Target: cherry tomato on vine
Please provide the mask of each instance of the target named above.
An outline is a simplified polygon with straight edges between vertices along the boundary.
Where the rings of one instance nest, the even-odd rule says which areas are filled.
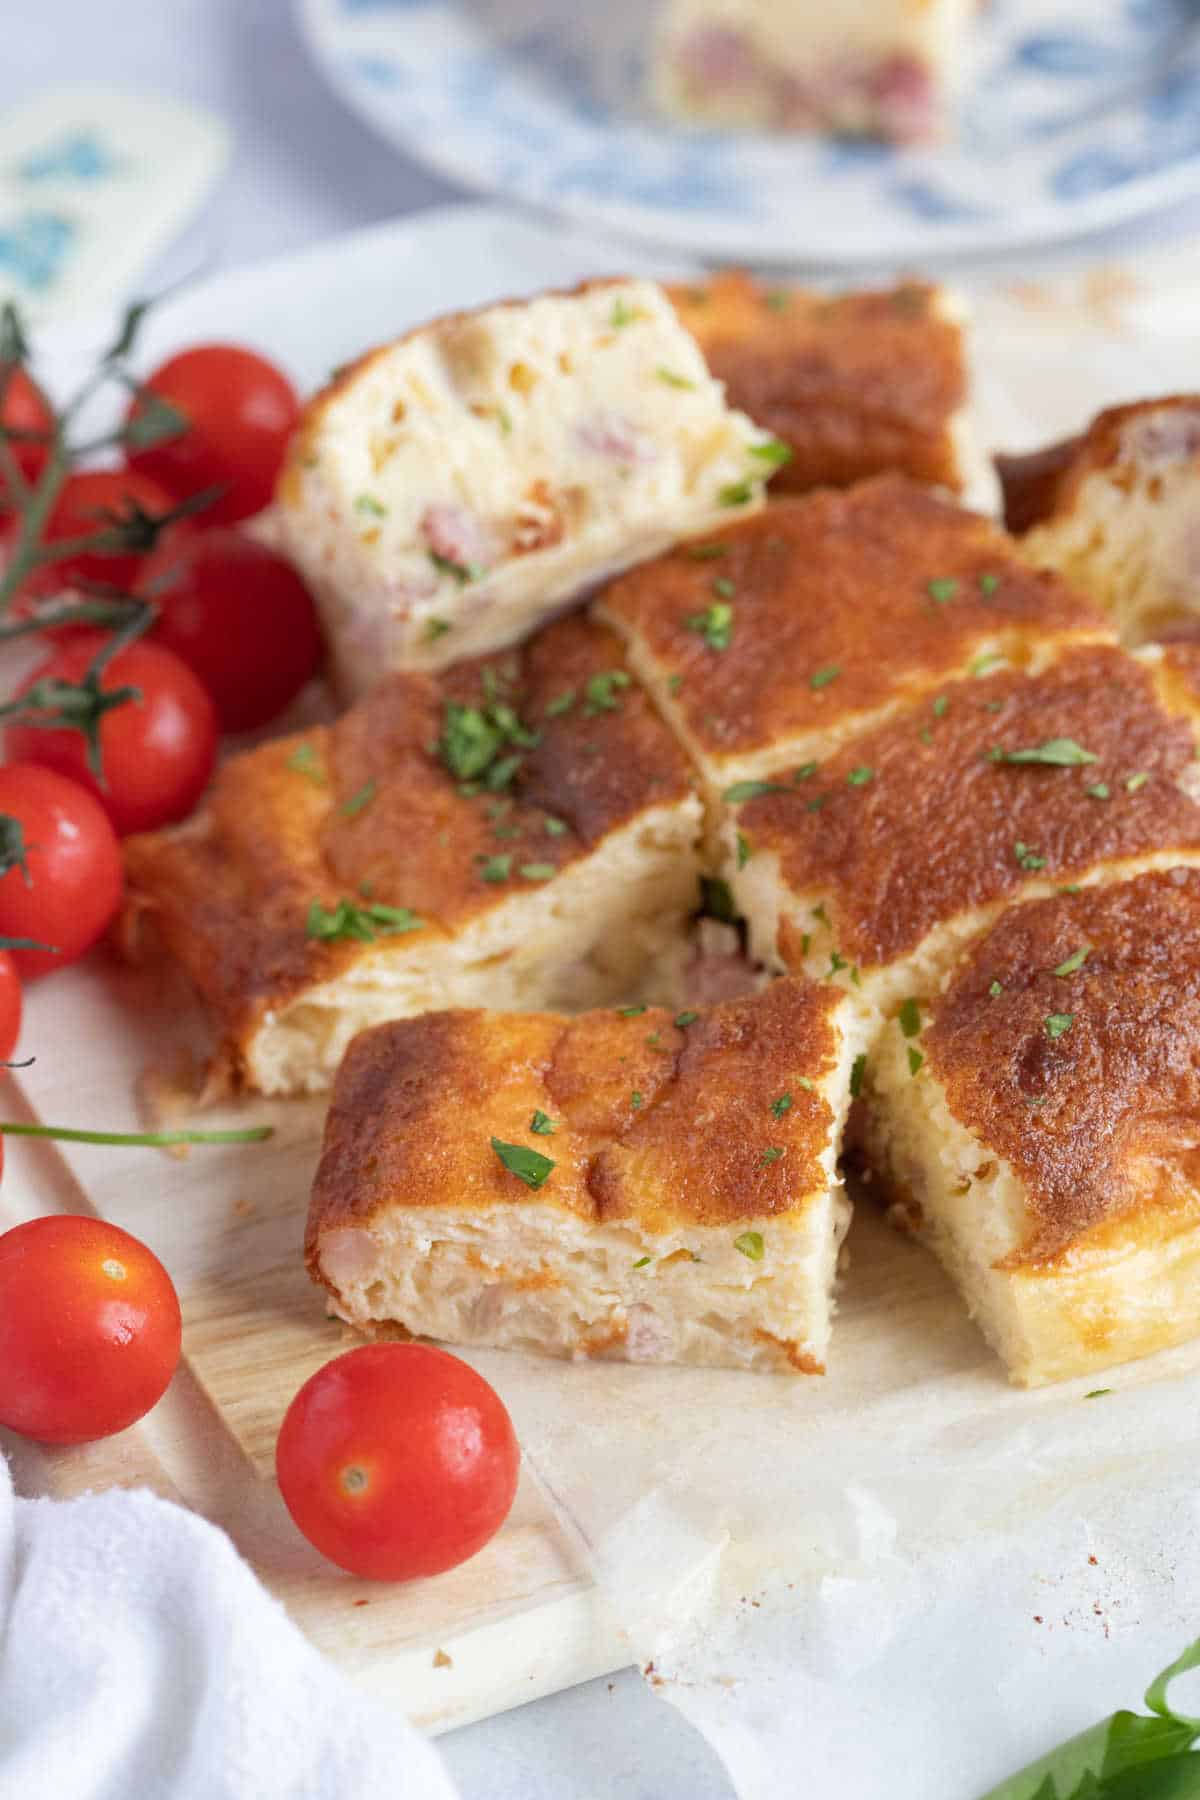
[[[70,1444],[106,1437],[135,1423],[162,1397],[178,1363],[182,1336],[179,1300],[166,1269],[144,1243],[118,1227],[87,1216],[57,1215],[38,1218],[0,1235],[0,1424],[43,1443]]]
[[[323,1366],[301,1387],[286,1413],[277,1443],[276,1468],[283,1499],[302,1533],[329,1559],[356,1575],[380,1580],[406,1580],[440,1573],[470,1558],[494,1536],[511,1509],[518,1480],[519,1448],[507,1410],[491,1386],[464,1361],[432,1346],[383,1342],[354,1349]]]
[[[169,511],[175,503],[170,493],[158,483],[140,474],[119,470],[86,470],[68,476],[51,511],[43,537],[47,544],[98,534],[114,522],[128,517],[134,505],[155,517]],[[30,601],[86,581],[128,590],[132,586],[143,559],[141,554],[126,552],[105,555],[98,551],[83,551],[35,569],[21,584],[20,597],[26,611]]]
[[[22,989],[16,965],[10,952],[0,948],[0,1062],[11,1059],[18,1039],[23,1009]],[[0,1137],[0,1171],[3,1166],[3,1139]]]
[[[283,557],[235,531],[219,529],[174,538],[170,533],[143,565],[139,588],[161,609],[153,638],[175,652],[194,671],[212,695],[225,731],[250,730],[271,721],[319,669],[325,651],[313,602],[298,574]]]
[[[22,366],[0,365],[0,383],[3,387],[3,401],[0,405],[0,430],[13,433],[51,433],[54,424],[53,413],[45,397]],[[38,479],[49,456],[48,444],[17,437],[11,441],[16,461],[26,481],[32,483]],[[0,511],[8,510],[8,500],[0,481]]]
[[[87,790],[53,770],[31,765],[0,766],[0,937],[33,939],[58,951],[14,949],[9,952],[22,979],[67,965],[85,952],[103,933],[117,910],[122,890],[122,864],[118,841],[105,811]]]
[[[119,836],[150,829],[184,818],[192,809],[211,776],[217,749],[217,714],[208,693],[190,669],[168,649],[152,642],[138,641],[116,654],[104,669],[100,682],[102,692],[131,686],[141,695],[105,711],[98,727],[104,780],[101,786],[87,764],[87,741],[81,729],[47,729],[34,725],[9,725],[5,737],[7,760],[14,764],[36,764],[56,770],[90,790],[102,804]],[[102,633],[79,634],[31,673],[18,691],[18,697],[40,680],[80,683],[105,639]]]
[[[126,454],[129,466],[156,479],[181,500],[212,486],[222,486],[224,493],[203,516],[210,523],[231,524],[261,510],[271,500],[288,439],[299,417],[299,400],[288,378],[271,363],[244,347],[210,343],[185,350],[161,365],[143,385],[187,419],[187,429],[180,435]],[[139,404],[135,397],[128,416],[136,416]]]

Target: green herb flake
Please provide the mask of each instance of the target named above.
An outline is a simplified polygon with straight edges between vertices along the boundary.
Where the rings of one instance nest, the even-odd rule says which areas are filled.
[[[792,777],[793,784],[799,784],[812,778],[817,772],[820,764],[816,761],[810,761],[797,768]]]
[[[811,908],[811,916],[828,927],[830,924],[829,916],[823,902]]]
[[[1088,959],[1091,952],[1091,946],[1083,946],[1053,969],[1054,976],[1061,978],[1068,977],[1082,968]]]
[[[978,578],[978,587],[980,592],[985,598],[990,597],[996,592],[1000,585],[1000,576],[993,573],[982,573]]]
[[[939,605],[951,602],[957,595],[959,588],[958,579],[951,577],[931,579],[926,586],[926,592],[933,601]]]
[[[648,1265],[652,1260],[649,1255],[645,1255],[634,1262],[632,1266],[635,1270],[643,1268]]]
[[[1126,778],[1124,785],[1127,792],[1132,793],[1136,792],[1146,785],[1150,778],[1148,772],[1138,772]]]
[[[546,834],[552,837],[560,837],[567,834],[570,828],[566,822],[559,818],[552,815],[545,815],[543,819],[543,829]]]
[[[677,1028],[684,1029],[696,1021],[700,1016],[698,1012],[693,1010],[685,1010],[680,1012],[675,1016],[674,1023]]]
[[[868,766],[857,766],[847,774],[847,783],[852,786],[863,786],[869,784],[874,777],[874,770]]]
[[[825,980],[831,980],[841,971],[849,967],[848,961],[842,957],[835,948],[831,953],[830,967],[826,973]]]
[[[504,1168],[530,1188],[536,1190],[542,1187],[556,1165],[554,1161],[530,1147],[506,1142],[494,1137],[490,1141],[491,1146]]]
[[[722,798],[727,804],[737,805],[771,793],[783,793],[788,790],[779,784],[757,779],[751,779],[734,783],[722,793]]]
[[[644,1015],[648,1009],[646,1004],[635,1004],[615,1008],[618,1017],[631,1018]]]
[[[898,1015],[898,1022],[903,1035],[908,1038],[918,1036],[921,1030],[921,1017],[918,1001],[910,996],[903,1002]]]
[[[364,492],[359,494],[354,501],[354,508],[356,512],[376,518],[382,518],[387,516],[387,508],[380,501],[370,494]]]
[[[933,700],[931,709],[934,717],[939,719],[943,717],[947,711],[949,704],[949,698],[945,695],[939,695]]]
[[[815,797],[806,803],[806,811],[813,813],[820,811],[828,799],[828,795],[823,794]]]
[[[1004,991],[1002,983],[997,979],[993,979],[989,986],[988,993],[991,998],[999,997]]]
[[[1098,757],[1069,738],[1054,738],[1038,746],[1007,750],[997,749],[989,753],[990,760],[1015,765],[1039,765],[1059,767],[1081,766],[1098,762]]]
[[[730,599],[736,595],[736,584],[730,579],[726,577],[718,577],[712,581],[712,591],[721,598]]]
[[[1110,796],[1110,789],[1108,783],[1100,782],[1085,789],[1086,796],[1098,800],[1107,800]]]
[[[1070,1031],[1074,1023],[1074,1015],[1069,1013],[1054,1013],[1046,1017],[1044,1021],[1045,1030],[1048,1038],[1052,1041],[1056,1041]]]
[[[794,460],[794,452],[791,446],[776,438],[751,447],[750,454],[764,463],[773,471],[785,466]]]
[[[428,552],[430,561],[439,572],[453,577],[461,586],[482,579],[488,572],[487,568],[480,564],[463,564],[432,550]]]
[[[398,908],[376,903],[360,906],[344,898],[332,908],[326,908],[318,901],[312,901],[306,920],[306,934],[309,938],[326,941],[349,940],[372,942],[379,936],[395,935],[421,929],[425,921],[407,908]]]
[[[745,867],[752,855],[752,847],[742,832],[737,832],[736,837],[736,863],[739,871]]]
[[[362,787],[340,804],[338,811],[345,818],[352,819],[358,816],[371,802],[375,797],[378,788],[374,779],[369,779]]]
[[[724,543],[717,542],[692,545],[687,548],[685,553],[690,560],[699,561],[707,561],[721,558],[729,553],[729,545]]]
[[[519,872],[523,879],[532,882],[542,882],[552,880],[558,872],[555,865],[548,863],[531,862],[519,865]]]
[[[513,428],[512,416],[503,405],[496,407],[495,415],[501,431],[504,436],[511,435]]]
[[[797,1085],[808,1092],[814,1091],[815,1085],[811,1078],[804,1076],[797,1076],[796,1081]]]
[[[481,879],[489,883],[497,884],[507,881],[511,876],[512,856],[509,852],[483,858],[480,871]]]
[[[436,616],[432,616],[427,619],[424,635],[424,642],[431,643],[438,640],[452,629],[450,622],[443,618]]]
[[[972,677],[980,678],[992,672],[1005,662],[1005,656],[999,652],[987,652],[977,657],[969,664],[968,671]]]
[[[793,1104],[793,1095],[789,1092],[785,1092],[772,1102],[770,1110],[776,1119],[782,1119],[791,1108]]]
[[[1113,1391],[1111,1388],[1105,1387],[1088,1391],[1084,1397],[1087,1401],[1093,1399],[1111,1394]]]
[[[850,1097],[857,1099],[862,1092],[867,1064],[867,1058],[866,1053],[859,1053],[854,1059],[851,1070],[849,1086]]]
[[[644,1098],[640,1091],[634,1090],[631,1092],[630,1103],[633,1110],[640,1110],[644,1104]]]
[[[552,1119],[541,1109],[536,1109],[530,1123],[530,1130],[534,1133],[540,1135],[553,1135],[557,1129],[556,1122]]]
[[[678,694],[681,688],[683,681],[683,675],[677,672],[672,674],[668,679],[667,684],[667,689],[673,696]]]
[[[601,714],[620,710],[621,702],[616,695],[630,686],[631,678],[626,671],[619,669],[596,674],[590,677],[585,688],[584,718],[590,718]]]
[[[818,691],[828,686],[839,677],[842,671],[839,665],[828,665],[817,670],[810,676],[809,685],[812,690]]]
[[[733,607],[726,601],[713,601],[704,612],[689,615],[684,622],[688,629],[701,635],[709,648],[715,651],[726,651],[730,646],[733,629]]]
[[[734,1240],[734,1248],[750,1260],[757,1262],[763,1260],[765,1248],[762,1233],[749,1231],[742,1234]]]
[[[924,1056],[918,1049],[910,1045],[907,1051],[907,1056],[910,1076],[915,1077],[919,1072],[924,1062]]]
[[[1019,839],[1014,844],[1013,849],[1014,855],[1019,865],[1027,871],[1036,871],[1045,867],[1048,860]]]
[[[763,1151],[760,1157],[760,1166],[769,1166],[781,1159],[784,1154],[783,1146],[770,1146]]]
[[[634,323],[643,316],[639,309],[633,308],[621,297],[616,297],[609,318],[610,327],[615,330],[622,330]]]
[[[659,381],[666,385],[676,389],[691,391],[696,391],[696,382],[664,366],[660,365],[656,369],[656,375]]]
[[[326,774],[320,758],[312,745],[308,743],[302,743],[286,760],[286,767],[305,776],[319,786],[326,783]]]

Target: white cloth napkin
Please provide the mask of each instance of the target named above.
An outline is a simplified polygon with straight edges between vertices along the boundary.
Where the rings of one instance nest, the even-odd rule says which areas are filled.
[[[454,1790],[435,1749],[400,1714],[364,1697],[310,1646],[216,1526],[145,1491],[111,1491],[66,1502],[15,1499],[7,1465],[0,1454],[0,1800],[132,1800],[355,1800],[374,1792],[395,1800],[454,1800]]]

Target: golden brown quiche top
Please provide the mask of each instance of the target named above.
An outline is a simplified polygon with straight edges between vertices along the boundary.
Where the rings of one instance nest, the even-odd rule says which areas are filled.
[[[1105,1220],[1145,1213],[1147,1234],[1168,1234],[1200,1213],[1200,871],[1179,869],[1144,875],[1126,884],[1038,900],[1010,911],[970,954],[933,1010],[922,1041],[930,1072],[941,1082],[954,1117],[1014,1168],[1024,1184],[1031,1233],[1014,1260],[1028,1265],[1058,1257]]]
[[[726,383],[728,399],[793,448],[793,460],[775,479],[776,490],[798,492],[820,485],[845,486],[884,470],[899,469],[921,482],[957,487],[960,473],[950,427],[967,398],[967,379],[960,328],[937,311],[937,289],[919,283],[830,297],[798,289],[767,287],[741,271],[726,271],[698,285],[675,285],[668,290],[682,321],[696,337],[713,374]]]
[[[1114,640],[1109,626],[1087,601],[1057,576],[1033,570],[1015,555],[1011,541],[986,519],[937,498],[900,476],[884,476],[846,492],[827,492],[775,503],[759,516],[644,565],[608,586],[599,607],[645,654],[699,749],[716,755],[752,751],[839,723],[921,691],[965,667],[984,648],[1005,651],[1013,660],[1056,637],[1078,635]]]
[[[785,885],[797,895],[816,893],[829,903],[839,953],[864,968],[885,964],[914,949],[935,926],[970,910],[1015,897],[1032,881],[1074,882],[1096,866],[1158,851],[1200,851],[1200,809],[1180,787],[1195,763],[1190,725],[1167,717],[1155,701],[1151,677],[1139,663],[1118,649],[1090,647],[1073,650],[1038,677],[1009,672],[953,683],[930,702],[864,736],[798,781],[787,776],[740,807],[738,820],[749,854],[777,853]]]
[[[797,1211],[830,1185],[822,1160],[833,1144],[834,1114],[821,1089],[839,1056],[834,1015],[845,999],[833,990],[786,978],[759,994],[698,1013],[634,1007],[563,1016],[449,1011],[377,1026],[354,1039],[337,1077],[309,1219],[308,1250],[313,1268],[320,1234],[347,1224],[365,1225],[392,1206],[482,1209],[530,1202],[531,1190],[496,1154],[491,1139],[537,1151],[555,1164],[537,1191],[538,1201],[599,1221],[629,1220],[655,1232],[690,1225],[717,1226]],[[553,1130],[534,1132],[532,1122],[538,1111]]]
[[[362,953],[363,943],[417,930],[449,932],[590,854],[605,837],[649,808],[673,803],[691,791],[688,767],[673,739],[628,673],[620,640],[602,627],[576,615],[551,625],[516,651],[459,665],[439,676],[393,674],[335,724],[264,745],[225,764],[201,813],[181,829],[130,839],[126,847],[130,909],[149,912],[208,1000],[229,1014],[259,1002],[281,1002],[315,981],[332,978]],[[340,906],[356,908],[361,924],[355,933],[330,935]]]

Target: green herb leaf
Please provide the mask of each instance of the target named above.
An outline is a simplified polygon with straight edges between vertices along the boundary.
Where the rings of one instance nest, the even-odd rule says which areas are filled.
[[[318,785],[323,785],[326,780],[324,768],[314,747],[308,743],[302,743],[286,760],[286,767],[305,776]]]
[[[541,1153],[527,1146],[505,1142],[493,1136],[490,1140],[491,1147],[506,1170],[515,1176],[531,1189],[540,1189],[556,1166],[555,1162]]]
[[[407,908],[398,908],[376,903],[361,906],[348,899],[342,899],[333,908],[327,909],[316,899],[311,903],[306,920],[306,934],[309,938],[328,941],[349,940],[372,942],[379,936],[397,935],[421,929],[425,921]]]
[[[715,601],[703,612],[690,615],[684,621],[688,629],[701,635],[710,649],[717,651],[727,650],[730,646],[733,629],[733,608],[727,601]]]
[[[566,822],[552,815],[546,815],[543,820],[543,828],[546,834],[553,837],[559,837],[567,834],[570,829]]]
[[[368,493],[359,493],[354,502],[354,508],[356,512],[376,518],[382,518],[387,516],[387,508],[376,498]]]
[[[730,579],[726,577],[718,577],[712,581],[712,591],[721,598],[730,599],[736,595],[736,584]]]
[[[1100,782],[1085,789],[1085,796],[1100,800],[1107,800],[1110,796],[1110,789],[1108,783]]]
[[[483,881],[495,884],[502,883],[508,880],[511,874],[512,858],[511,852],[483,858],[480,874]]]
[[[736,483],[728,484],[720,489],[718,497],[719,504],[725,507],[739,507],[749,504],[755,497],[755,487],[749,480]]]
[[[436,641],[452,629],[450,622],[439,616],[430,616],[425,623],[424,641],[431,643]]]
[[[754,1231],[749,1231],[742,1234],[734,1240],[734,1247],[751,1261],[763,1261],[765,1250],[764,1240],[761,1233]]]
[[[766,794],[787,792],[787,788],[779,784],[766,781],[753,779],[738,782],[733,784],[723,792],[722,798],[726,803],[734,805],[749,801]]]
[[[993,979],[988,990],[989,996],[993,998],[998,997],[1004,992],[1003,986],[998,979]]]
[[[533,882],[542,882],[552,880],[558,872],[554,864],[533,862],[519,865],[519,873],[525,880]]]
[[[530,1123],[530,1130],[534,1133],[540,1135],[552,1135],[556,1130],[556,1123],[542,1109],[536,1109]]]
[[[822,689],[829,685],[839,677],[842,671],[838,665],[829,665],[815,671],[810,677],[809,684],[814,691]]]
[[[736,837],[736,861],[738,870],[743,869],[751,858],[752,850],[750,843],[742,832],[737,832]]]
[[[1014,750],[996,750],[990,753],[991,760],[1004,763],[1020,765],[1033,764],[1061,767],[1077,766],[1095,763],[1099,758],[1070,738],[1056,738],[1048,740],[1040,746],[1021,748]]]
[[[910,1038],[919,1035],[921,1028],[921,1019],[919,1005],[915,998],[909,997],[903,1003],[899,1010],[898,1022],[903,1035]]]
[[[700,1016],[698,1012],[693,1010],[685,1010],[680,1012],[675,1016],[674,1023],[677,1028],[684,1029],[696,1021]]]
[[[850,1076],[849,1089],[851,1097],[856,1099],[861,1096],[867,1064],[867,1058],[866,1053],[858,1053],[853,1062]]]
[[[946,604],[953,600],[958,593],[959,583],[956,578],[949,577],[932,579],[927,584],[926,590],[930,598],[938,604]]]
[[[374,779],[369,779],[364,785],[339,806],[339,814],[349,819],[356,817],[369,805],[376,795],[377,787]]]
[[[1139,791],[1150,779],[1148,772],[1138,772],[1127,777],[1124,784],[1126,791],[1131,793]]]
[[[989,597],[994,594],[1000,585],[1000,577],[993,573],[983,573],[978,578],[978,585],[980,593],[985,597]]]
[[[644,1015],[648,1009],[646,1004],[637,1004],[615,1008],[618,1017],[630,1018]]]
[[[948,708],[949,700],[946,695],[941,695],[936,697],[932,703],[932,711],[935,718],[940,718],[944,716]]]
[[[633,308],[621,297],[617,297],[614,301],[609,321],[612,329],[621,330],[632,324],[642,316],[638,310]]]
[[[687,547],[685,553],[689,559],[696,561],[704,561],[718,559],[728,554],[730,546],[724,543],[710,543],[698,544]]]
[[[1106,1387],[1092,1390],[1085,1394],[1084,1398],[1089,1400],[1111,1394],[1113,1389]]]
[[[968,672],[972,677],[979,678],[990,673],[1003,664],[1006,660],[1003,653],[995,652],[981,654],[970,662]]]
[[[772,1102],[770,1110],[776,1119],[782,1119],[793,1105],[793,1095],[789,1092],[785,1092]]]
[[[1048,1038],[1052,1041],[1056,1041],[1070,1031],[1074,1022],[1074,1015],[1069,1013],[1054,1013],[1046,1017],[1044,1021],[1045,1030]]]
[[[650,1264],[652,1259],[648,1254],[633,1262],[633,1269],[640,1269]]]
[[[911,1076],[915,1077],[923,1065],[924,1057],[922,1053],[914,1047],[910,1045],[907,1052],[908,1064]]]
[[[660,364],[656,369],[657,378],[664,384],[676,389],[691,391],[695,391],[697,383]]]
[[[763,462],[773,471],[785,466],[794,460],[794,451],[791,446],[777,438],[751,447],[750,455]]]
[[[850,771],[847,776],[847,783],[852,786],[862,786],[870,783],[874,776],[874,770],[867,766],[858,766]]]
[[[620,710],[621,702],[616,696],[617,692],[629,688],[632,679],[626,671],[620,669],[595,674],[586,682],[584,717],[593,717],[600,714]]]
[[[453,577],[461,586],[482,579],[488,572],[487,568],[480,564],[461,564],[431,549],[428,553],[430,561],[439,572]]]
[[[1018,840],[1013,847],[1015,858],[1023,869],[1030,871],[1040,870],[1046,866],[1047,859],[1039,854],[1022,841]]]
[[[631,1093],[630,1103],[633,1110],[637,1110],[641,1109],[644,1103],[644,1096],[638,1091],[634,1089]]]
[[[102,1145],[141,1147],[166,1147],[185,1144],[237,1144],[264,1141],[274,1135],[274,1127],[268,1125],[230,1129],[175,1129],[157,1132],[137,1133],[108,1132],[57,1126],[0,1121],[0,1134]]]
[[[1091,946],[1083,946],[1053,969],[1053,974],[1057,977],[1067,977],[1081,969],[1086,962],[1091,952]]]
[[[819,763],[815,761],[810,761],[797,768],[793,775],[792,780],[795,785],[812,778],[819,768]]]

